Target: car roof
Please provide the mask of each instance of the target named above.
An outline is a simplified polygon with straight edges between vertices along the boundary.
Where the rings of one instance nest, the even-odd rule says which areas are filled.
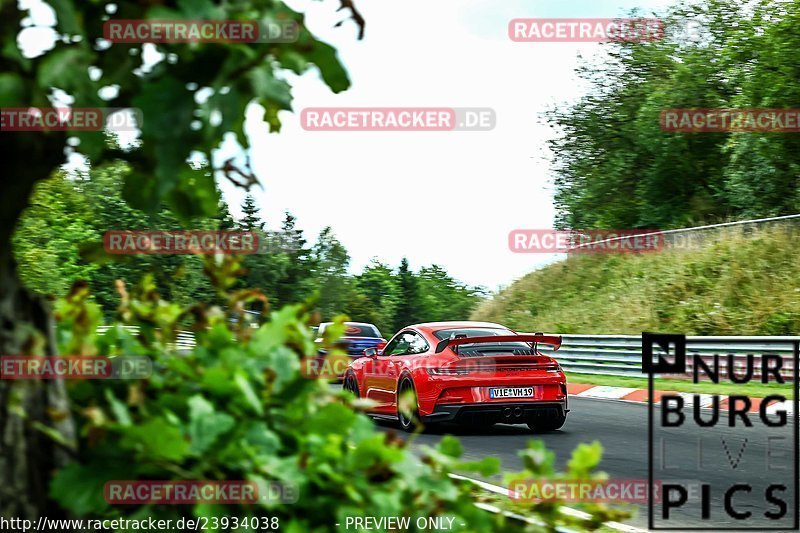
[[[471,328],[495,328],[510,329],[503,325],[489,322],[471,321],[444,321],[440,322],[433,322],[421,323],[408,326],[408,328],[412,328],[431,333],[442,329]]]
[[[348,322],[343,322],[343,324],[348,325],[355,325],[368,326],[375,327],[375,325],[370,323],[361,322],[357,322],[347,321]],[[322,322],[319,326],[333,324],[333,322]]]

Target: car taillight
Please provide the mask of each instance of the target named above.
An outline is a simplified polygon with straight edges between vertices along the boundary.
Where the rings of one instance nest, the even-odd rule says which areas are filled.
[[[460,369],[438,368],[428,368],[426,372],[430,375],[466,375],[470,372],[465,369]]]
[[[562,372],[562,368],[558,365],[549,365],[544,369],[548,372]]]

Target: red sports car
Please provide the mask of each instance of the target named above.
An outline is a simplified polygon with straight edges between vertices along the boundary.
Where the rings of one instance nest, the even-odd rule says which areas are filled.
[[[364,357],[352,361],[346,371],[343,387],[358,397],[373,400],[376,404],[369,412],[375,417],[397,419],[404,430],[412,431],[419,421],[424,424],[447,422],[486,427],[499,423],[515,424],[524,423],[536,432],[559,429],[565,423],[568,407],[566,378],[557,360],[539,352],[537,344],[549,344],[558,350],[562,337],[537,334],[516,333],[498,324],[479,322],[437,322],[408,326],[395,335],[382,350],[367,348]],[[410,398],[411,409],[397,409],[400,398]]]

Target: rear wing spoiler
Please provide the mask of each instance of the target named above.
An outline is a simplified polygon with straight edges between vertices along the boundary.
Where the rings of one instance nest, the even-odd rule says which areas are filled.
[[[520,334],[518,335],[486,336],[478,337],[461,337],[442,340],[436,346],[435,353],[440,353],[448,347],[453,347],[465,344],[472,344],[487,343],[492,344],[502,342],[518,342],[539,343],[552,345],[555,351],[562,345],[562,336],[557,336],[530,334]]]

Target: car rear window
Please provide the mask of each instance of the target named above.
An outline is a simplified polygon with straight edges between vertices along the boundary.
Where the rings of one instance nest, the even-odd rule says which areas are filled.
[[[514,333],[507,329],[495,328],[451,328],[435,331],[434,334],[439,340],[442,340],[453,337],[457,335],[465,335],[468,337],[493,336],[504,335],[513,335]]]
[[[381,336],[377,328],[371,325],[359,324],[346,324],[346,328],[344,336],[351,337],[367,337],[380,338]]]
[[[514,354],[525,355],[532,353],[529,344],[524,342],[498,342],[496,343],[464,344],[458,346],[459,354],[466,355],[470,353],[479,354],[505,352]],[[448,328],[433,332],[434,336],[441,340],[454,338],[458,335],[465,335],[468,337],[483,337],[492,336],[515,335],[512,331],[501,328]]]

